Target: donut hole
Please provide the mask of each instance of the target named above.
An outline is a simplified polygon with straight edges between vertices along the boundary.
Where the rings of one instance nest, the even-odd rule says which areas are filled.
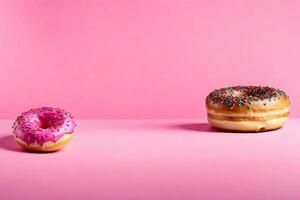
[[[247,93],[248,96],[259,97],[266,95],[267,91],[264,89],[259,87],[257,88],[256,88],[252,90]]]
[[[251,97],[258,97],[258,98],[262,97],[266,95],[268,91],[267,92],[264,88],[258,87],[257,88],[246,90],[240,91],[234,90],[232,93],[233,96],[235,97],[246,98],[250,96]]]
[[[48,128],[52,127],[52,125],[51,120],[50,120],[46,118],[40,118],[40,128],[44,129],[48,129]]]
[[[39,116],[39,120],[40,122],[39,127],[43,129],[54,128],[63,124],[64,122],[63,116],[60,115],[56,113],[56,114],[52,115],[54,114],[44,115],[46,114]]]

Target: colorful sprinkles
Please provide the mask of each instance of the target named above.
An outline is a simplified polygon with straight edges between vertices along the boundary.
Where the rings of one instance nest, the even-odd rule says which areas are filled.
[[[29,111],[25,112],[18,116],[13,126],[13,132],[15,136],[21,139],[28,144],[38,144],[42,146],[45,142],[50,141],[55,142],[61,138],[64,134],[73,133],[74,129],[76,125],[71,114],[72,113],[67,112],[62,109],[58,108],[44,107],[39,108],[31,109]]]
[[[223,104],[227,106],[232,109],[236,106],[247,106],[248,109],[251,109],[251,106],[252,102],[257,101],[263,101],[263,105],[267,106],[267,101],[270,102],[273,100],[275,100],[281,96],[287,97],[287,95],[282,91],[281,90],[270,87],[256,86],[233,86],[235,87],[231,87],[223,88],[215,90],[209,94],[206,98],[207,102],[211,101],[215,104]]]

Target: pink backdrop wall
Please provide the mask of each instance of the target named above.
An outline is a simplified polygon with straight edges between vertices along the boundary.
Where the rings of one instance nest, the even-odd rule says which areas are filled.
[[[231,85],[242,84],[268,85],[282,88],[290,95],[292,102],[292,117],[300,116],[300,112],[296,104],[300,102],[299,76],[300,72],[300,1],[203,1],[171,0],[133,1],[117,0],[109,1],[75,0],[22,0],[0,0],[0,118],[13,118],[19,113],[31,107],[46,105],[62,107],[72,112],[79,118],[196,118],[205,116],[204,99],[208,92],[215,88]]]

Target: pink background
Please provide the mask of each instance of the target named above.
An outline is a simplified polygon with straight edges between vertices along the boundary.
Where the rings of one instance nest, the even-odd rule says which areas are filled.
[[[49,1],[43,0],[0,0],[0,90],[1,94],[0,107],[0,118],[12,118],[31,107],[47,105],[62,107],[72,112],[79,118],[197,118],[205,116],[204,99],[208,92],[215,88],[231,85],[242,84],[268,85],[281,88],[289,94],[293,103],[291,113],[293,117],[300,117],[300,112],[295,106],[300,100],[299,84],[300,46],[299,1],[195,1],[177,0],[129,1],[55,0]]]

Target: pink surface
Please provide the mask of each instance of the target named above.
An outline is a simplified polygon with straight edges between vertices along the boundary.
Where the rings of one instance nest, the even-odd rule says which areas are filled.
[[[177,120],[173,121],[79,121],[76,138],[61,152],[46,154],[23,153],[20,148],[14,144],[9,132],[12,121],[0,121],[0,199],[7,200],[21,199],[25,200],[88,199],[118,200],[123,199],[138,200],[142,199],[149,200],[161,199],[176,200],[222,199],[281,200],[285,199],[292,200],[300,200],[300,148],[299,120],[290,120],[284,128],[278,131],[255,134],[221,133],[213,130],[205,123],[200,124],[196,120]]]
[[[292,97],[292,116],[300,116],[300,110],[295,107],[300,98],[299,88],[295,87],[299,82],[300,48],[299,1],[230,1],[178,0],[128,1],[122,0],[106,1],[80,0],[76,1],[66,0],[12,0],[8,1],[0,0],[0,89],[1,93],[0,108],[0,118],[12,118],[31,107],[48,106],[59,106],[73,112],[76,117],[83,118],[197,118],[205,116],[204,98],[212,89],[230,85],[243,84],[266,85],[282,88]]]

